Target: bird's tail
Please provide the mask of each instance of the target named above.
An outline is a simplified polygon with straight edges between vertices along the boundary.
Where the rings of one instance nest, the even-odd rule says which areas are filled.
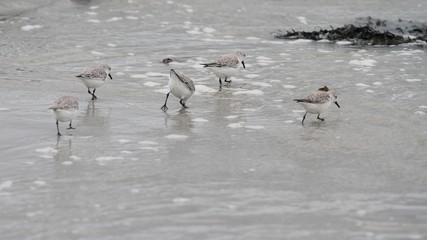
[[[216,63],[204,63],[199,65],[203,65],[203,67],[211,67],[216,66]]]

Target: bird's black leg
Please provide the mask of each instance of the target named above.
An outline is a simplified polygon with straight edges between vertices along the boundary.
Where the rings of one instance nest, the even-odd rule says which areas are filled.
[[[76,129],[72,127],[72,121],[70,121],[69,128],[67,128],[67,130],[74,129]]]
[[[97,99],[97,97],[95,95],[96,88],[94,88],[92,92],[92,100]]]
[[[222,82],[221,78],[219,78],[219,82],[220,86],[219,87],[219,91],[223,90],[222,89]]]
[[[166,106],[167,102],[170,92],[168,93],[167,93],[164,105],[160,108],[164,111],[168,110],[168,107]]]
[[[304,125],[304,121],[306,117],[307,113],[308,112],[306,112],[303,117],[302,121],[302,125]]]
[[[227,80],[227,76],[224,81],[228,83],[229,83],[233,82],[231,80]]]
[[[317,119],[321,120],[322,121],[326,120],[324,118],[320,118],[320,114],[318,114]]]
[[[59,123],[57,119],[56,123],[57,127],[57,136],[61,136],[61,134],[59,130]]]
[[[187,107],[185,104],[184,102],[183,104],[183,98],[182,100],[181,98],[180,103],[184,108],[188,108]]]
[[[88,88],[88,93],[91,94],[92,98],[92,100],[98,99],[97,98],[94,94],[96,89],[94,89],[92,93],[90,90],[90,88]]]

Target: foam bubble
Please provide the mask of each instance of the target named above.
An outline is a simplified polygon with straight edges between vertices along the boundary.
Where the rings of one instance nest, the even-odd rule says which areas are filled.
[[[196,93],[213,93],[218,91],[214,89],[204,85],[197,85],[195,86],[196,90]]]
[[[260,38],[254,37],[246,37],[247,40],[260,40]]]
[[[0,185],[0,191],[1,191],[8,188],[12,187],[13,183],[13,181],[7,180],[8,181],[3,181]]]
[[[146,82],[144,82],[143,85],[149,87],[155,87],[160,85],[160,83],[148,81]]]
[[[373,85],[378,86],[382,85],[382,82],[373,82]]]
[[[139,18],[140,17],[132,16],[126,16],[125,18],[129,20],[138,20]]]
[[[314,40],[306,39],[296,39],[298,40],[290,41],[286,41],[290,44],[298,44],[309,43],[313,41]]]
[[[92,16],[99,14],[97,12],[89,11],[90,12],[85,12],[85,14],[89,15],[93,15]]]
[[[308,24],[305,17],[303,16],[298,16],[297,18],[299,22],[303,24],[308,25]]]
[[[162,73],[152,72],[148,72],[144,75],[151,77],[169,77],[169,74]]]
[[[68,166],[73,164],[73,162],[71,161],[65,161],[61,163],[63,164],[62,165]]]
[[[369,87],[369,85],[362,83],[357,83],[356,86],[359,87],[364,88]]]
[[[254,125],[252,126],[244,126],[245,128],[255,130],[265,129],[265,127],[260,125]]]
[[[112,47],[116,47],[117,45],[112,43],[108,43],[107,46]]]
[[[254,90],[244,90],[233,92],[233,95],[250,95],[259,96],[264,94],[263,91],[256,89]]]
[[[120,143],[122,143],[122,144],[131,142],[131,140],[125,139],[121,139],[117,141]]]
[[[40,186],[43,186],[47,184],[45,181],[39,180],[35,180],[37,181],[33,181],[33,184]]]
[[[406,79],[407,82],[419,82],[422,80],[420,79]]]
[[[113,17],[105,21],[110,22],[123,20],[123,18],[121,17]]]
[[[147,78],[148,76],[144,74],[134,74],[129,77],[133,78]]]
[[[170,139],[179,140],[183,140],[189,137],[185,135],[174,134],[169,135],[165,136],[165,138]]]
[[[165,88],[164,89],[160,89],[153,91],[159,93],[166,94],[170,92],[169,89]]]
[[[188,198],[184,198],[178,197],[180,198],[175,198],[171,201],[174,203],[178,204],[182,204],[190,201],[190,199]]]
[[[363,60],[353,60],[349,61],[349,64],[352,65],[367,67],[371,67],[375,66],[375,65],[377,61],[372,59],[365,59]]]
[[[141,191],[139,189],[133,188],[135,189],[131,189],[130,192],[134,194],[138,193]]]
[[[140,143],[138,144],[147,145],[158,145],[158,143],[153,141],[141,141],[137,143]]]
[[[87,21],[87,22],[92,23],[100,23],[100,20],[96,19],[90,19],[88,20]]]
[[[244,123],[245,122],[238,122],[236,123],[231,123],[227,125],[227,127],[235,129],[238,128],[242,128]]]
[[[99,161],[101,162],[104,161],[121,160],[124,158],[120,157],[106,156],[101,156],[103,157],[99,157],[94,160]]]
[[[205,29],[204,27],[202,31],[206,33],[211,33],[217,31],[214,29],[209,27],[205,27]]]
[[[160,150],[156,147],[150,147],[146,146],[148,147],[140,147],[141,150],[148,150],[156,152],[157,152]]]
[[[356,214],[361,217],[365,216],[367,213],[367,211],[365,210],[357,210]]]
[[[303,113],[306,111],[304,110],[292,110],[293,113]]]
[[[294,89],[297,87],[294,85],[281,85],[286,89]]]
[[[206,119],[202,118],[194,118],[196,119],[192,119],[191,121],[196,122],[202,122],[200,123],[210,122]]]
[[[257,74],[248,74],[244,76],[247,78],[252,78],[250,79],[255,78],[261,76]]]
[[[106,54],[101,52],[95,51],[91,51],[92,54],[100,56],[105,56]]]
[[[76,161],[81,160],[81,158],[77,156],[73,155],[72,154],[69,158],[72,160],[76,160],[74,161],[78,160]]]
[[[262,82],[250,82],[251,85],[263,87],[272,87],[272,85],[268,83]]]
[[[194,35],[201,34],[201,32],[197,30],[191,30],[189,31],[185,31],[189,34]]]
[[[351,45],[352,43],[353,42],[342,40],[344,41],[337,41],[336,44],[339,45]]]
[[[21,29],[23,31],[28,31],[36,29],[39,29],[43,27],[40,25],[25,25],[27,26],[22,26]]]
[[[223,118],[230,119],[234,119],[239,117],[236,115],[230,115]]]
[[[271,59],[271,58],[263,56],[259,56],[255,58],[258,60],[265,61],[270,61]]]

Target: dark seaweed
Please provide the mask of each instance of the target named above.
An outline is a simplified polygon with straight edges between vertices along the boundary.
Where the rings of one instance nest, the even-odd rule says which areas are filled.
[[[304,31],[295,31],[293,28],[292,31],[286,31],[286,33],[275,33],[273,37],[281,39],[308,39],[318,41],[318,40],[341,41],[345,40],[351,42],[356,45],[396,45],[420,41],[427,42],[427,27],[423,24],[415,24],[411,21],[405,23],[411,23],[411,26],[402,25],[403,21],[399,19],[400,25],[394,24],[389,25],[396,26],[389,30],[385,30],[388,24],[386,20],[375,20],[371,18],[366,18],[369,20],[364,25],[358,26],[351,24],[344,25],[343,27],[327,29],[322,29],[318,31],[312,31],[308,32]],[[415,36],[415,38],[403,37],[405,33]]]

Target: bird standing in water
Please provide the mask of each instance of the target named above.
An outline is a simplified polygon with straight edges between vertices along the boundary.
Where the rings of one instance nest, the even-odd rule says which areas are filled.
[[[240,51],[235,51],[234,53],[228,54],[221,56],[214,61],[210,63],[202,64],[206,68],[208,69],[215,74],[219,78],[220,90],[222,89],[222,80],[223,78],[225,82],[229,83],[232,81],[227,79],[234,75],[241,69],[242,65],[244,69],[245,68],[244,57],[245,59],[246,55]]]
[[[337,96],[332,93],[327,86],[323,86],[325,87],[320,88],[316,91],[314,91],[310,93],[305,97],[301,99],[294,99],[296,102],[301,104],[304,108],[306,112],[303,117],[302,122],[303,125],[306,117],[307,113],[318,114],[317,119],[324,121],[324,118],[320,118],[320,114],[329,108],[332,102],[336,104],[339,109],[341,107],[340,106],[337,101]]]
[[[92,66],[87,69],[82,73],[76,76],[77,77],[81,80],[88,89],[88,93],[92,95],[92,100],[98,99],[97,98],[95,94],[96,89],[103,85],[106,81],[107,75],[112,81],[112,77],[110,73],[111,72],[111,68],[108,64],[104,64],[102,65],[96,66]],[[93,91],[91,92],[90,90],[92,87]]]
[[[165,102],[161,109],[165,111],[169,108],[166,106],[169,95],[171,93],[180,100],[180,104],[185,108],[187,108],[186,103],[189,98],[194,94],[195,90],[195,86],[193,81],[189,78],[188,77],[181,74],[176,73],[175,69],[171,69],[170,72],[168,86],[169,84],[169,93],[167,93]]]
[[[59,130],[59,122],[70,122],[68,127],[67,130],[72,129],[76,129],[72,127],[72,120],[74,119],[78,112],[79,103],[77,98],[70,96],[63,96],[55,101],[53,105],[50,109],[52,109],[55,115],[56,121],[57,131],[57,135],[61,137],[61,134]]]

